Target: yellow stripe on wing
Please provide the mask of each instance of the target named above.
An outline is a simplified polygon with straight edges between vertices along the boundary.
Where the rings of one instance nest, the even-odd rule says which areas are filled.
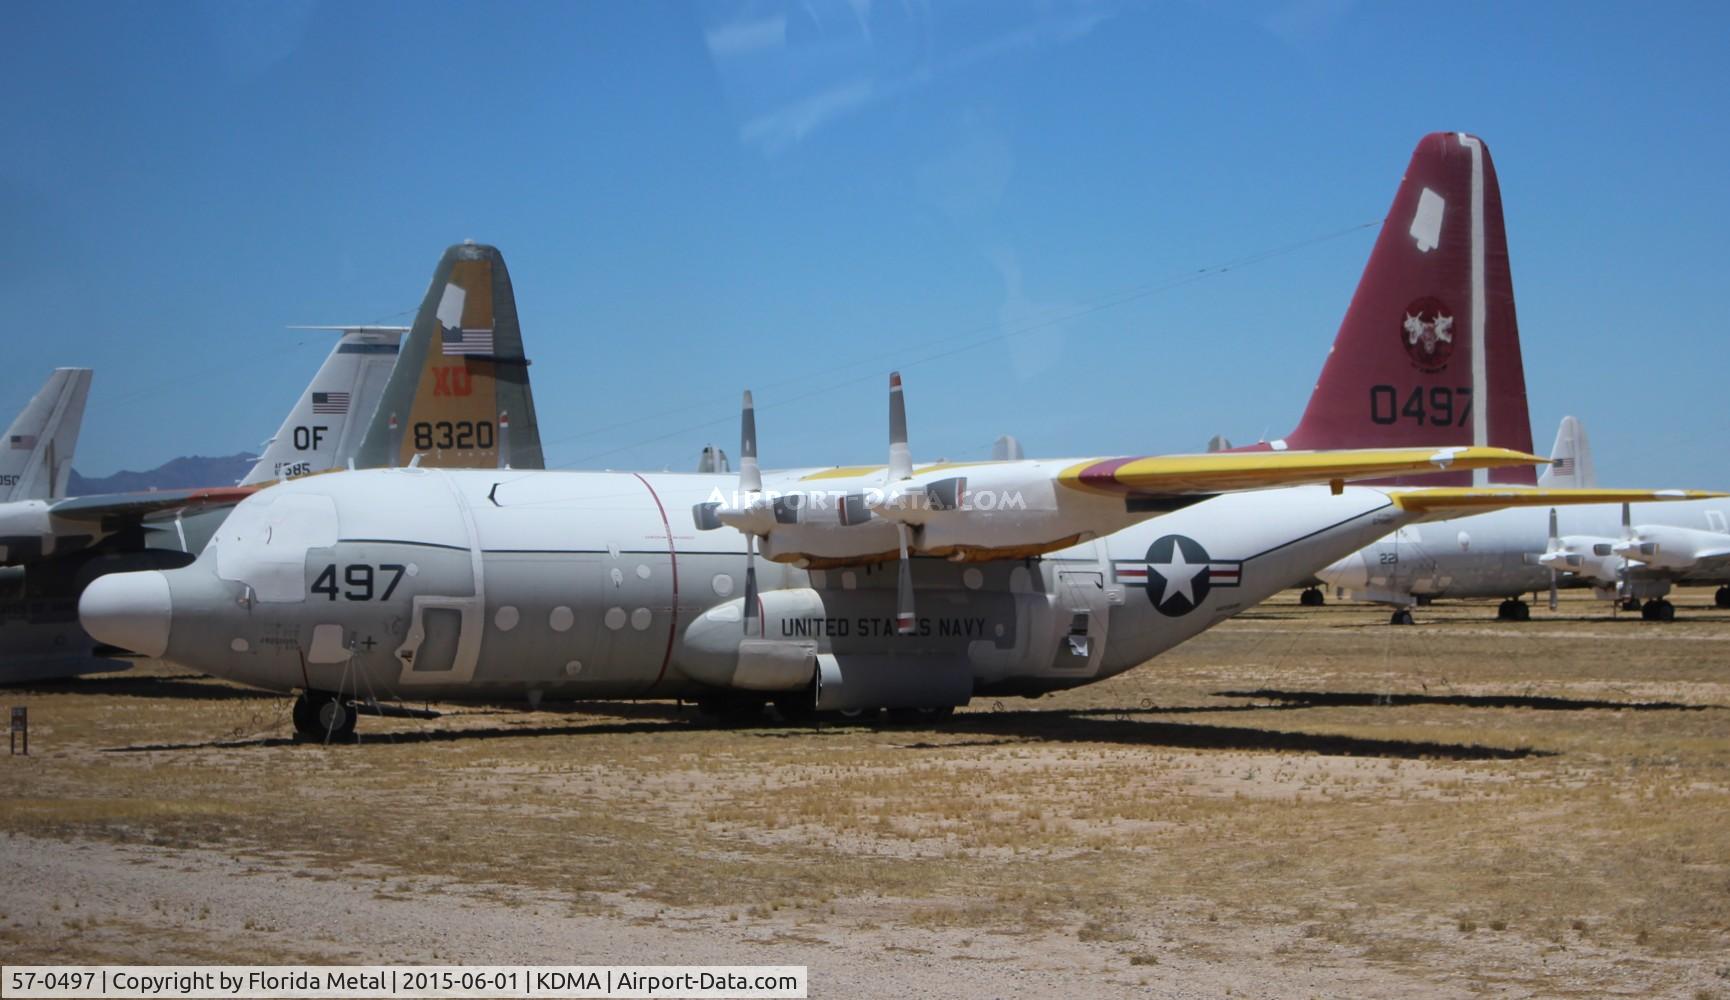
[[[1068,487],[1090,492],[1114,494],[1185,494],[1214,493],[1283,486],[1369,479],[1434,472],[1544,464],[1548,459],[1511,449],[1476,447],[1234,452],[1092,460],[1073,465],[1059,472],[1057,481]]]

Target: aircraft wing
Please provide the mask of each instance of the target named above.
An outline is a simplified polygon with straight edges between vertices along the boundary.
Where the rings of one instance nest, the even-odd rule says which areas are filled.
[[[1497,487],[1440,487],[1393,490],[1388,495],[1400,509],[1422,514],[1425,520],[1438,520],[1511,507],[1545,506],[1608,503],[1658,502],[1715,498],[1727,495],[1719,492],[1671,489],[1651,490],[1624,489]]]
[[[52,503],[48,511],[53,517],[81,521],[107,521],[115,519],[137,520],[151,514],[169,510],[200,508],[236,504],[256,491],[257,487],[222,487],[210,488],[175,489],[85,496]]]
[[[1144,497],[1208,494],[1273,487],[1385,478],[1400,475],[1543,464],[1545,458],[1509,449],[1485,447],[1450,447],[1303,451],[1219,452],[1199,454],[1101,459],[1069,466],[1057,474],[1059,484],[1084,491]],[[1467,488],[1453,492],[1472,493]]]

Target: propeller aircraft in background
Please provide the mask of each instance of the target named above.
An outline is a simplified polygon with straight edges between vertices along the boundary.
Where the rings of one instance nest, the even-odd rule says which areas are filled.
[[[1531,607],[1521,596],[1548,589],[1550,610],[1557,608],[1559,587],[1591,587],[1600,600],[1615,601],[1649,621],[1672,621],[1676,608],[1666,597],[1676,585],[1716,585],[1715,604],[1730,608],[1730,505],[1718,498],[1642,507],[1636,522],[1631,504],[1591,504],[1544,511],[1533,509],[1508,510],[1402,528],[1322,569],[1316,575],[1329,585],[1356,598],[1394,605],[1393,623],[1412,624],[1411,607],[1433,598],[1501,598],[1499,620],[1528,621]],[[1550,463],[1539,482],[1546,487],[1594,487],[1595,476],[1584,430],[1574,417],[1563,418]]]

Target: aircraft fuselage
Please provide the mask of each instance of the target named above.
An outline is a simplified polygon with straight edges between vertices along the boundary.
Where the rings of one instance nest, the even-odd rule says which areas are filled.
[[[332,474],[278,485],[241,503],[194,565],[163,574],[167,628],[160,655],[185,666],[272,690],[317,689],[388,700],[483,700],[695,697],[712,690],[789,691],[817,686],[819,707],[893,707],[897,704],[959,704],[979,694],[1032,694],[1091,683],[1140,664],[1385,533],[1403,518],[1380,490],[1302,487],[1224,495],[1040,557],[968,563],[916,558],[917,623],[911,635],[897,635],[895,562],[810,570],[758,558],[761,615],[748,619],[743,606],[745,543],[735,530],[697,531],[690,508],[737,482],[726,475],[477,471],[397,469]]]

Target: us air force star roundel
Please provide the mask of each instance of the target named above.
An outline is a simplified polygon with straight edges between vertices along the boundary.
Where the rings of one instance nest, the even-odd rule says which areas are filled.
[[[1122,563],[1115,566],[1117,578],[1126,584],[1144,586],[1150,602],[1164,615],[1175,617],[1187,614],[1203,603],[1213,587],[1236,587],[1241,577],[1241,561],[1213,560],[1198,542],[1185,536],[1172,534],[1160,537],[1149,547],[1144,564]]]

